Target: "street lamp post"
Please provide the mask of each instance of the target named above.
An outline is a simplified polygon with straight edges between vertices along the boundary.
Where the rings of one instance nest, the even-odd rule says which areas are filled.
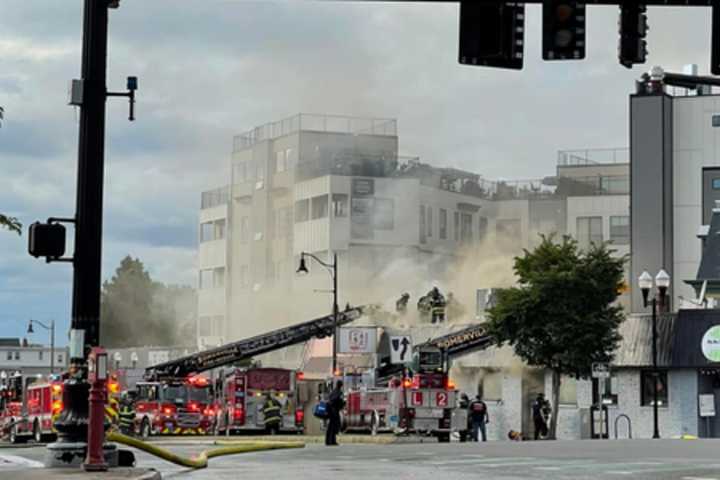
[[[657,309],[659,302],[661,311],[663,311],[665,306],[665,297],[670,284],[670,276],[662,268],[655,278],[655,282],[658,291],[658,295],[653,295],[650,302],[652,306],[652,352],[653,374],[653,438],[659,440],[658,401],[659,374],[657,360]],[[653,280],[650,274],[645,270],[638,279],[638,284],[642,293],[644,306],[648,307],[648,301],[649,293],[653,286]]]
[[[55,322],[53,318],[50,323],[50,327],[41,322],[37,320],[32,320],[32,318],[29,322],[27,333],[30,334],[34,333],[33,324],[34,323],[49,331],[50,333],[50,373],[54,375],[54,360],[55,328]]]
[[[337,369],[337,326],[339,307],[338,308],[337,268],[338,262],[336,253],[333,254],[333,263],[331,264],[325,262],[313,254],[301,252],[300,263],[296,273],[301,274],[305,274],[309,273],[305,260],[305,257],[310,257],[327,269],[331,276],[333,281],[333,286],[332,290],[333,296],[333,333],[332,366],[332,372],[334,376]]]

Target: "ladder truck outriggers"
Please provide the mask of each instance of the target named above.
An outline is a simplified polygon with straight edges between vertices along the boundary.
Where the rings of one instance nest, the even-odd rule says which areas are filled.
[[[395,365],[384,371],[374,371],[375,380],[363,380],[357,375],[346,377],[347,403],[343,420],[347,431],[368,431],[372,433],[388,431],[424,434],[437,437],[440,442],[449,442],[452,431],[463,431],[467,429],[467,412],[458,407],[457,389],[448,375],[450,360],[486,348],[492,344],[492,339],[483,325],[474,325],[453,333],[436,338],[415,347],[415,359],[411,375],[407,367]],[[368,382],[376,386],[366,386]]]
[[[216,383],[203,381],[208,395],[208,401],[197,402],[197,408],[192,409],[191,397],[202,373],[239,363],[259,355],[302,343],[313,338],[321,338],[333,335],[335,328],[354,321],[362,315],[364,307],[347,307],[344,311],[338,312],[337,317],[330,315],[183,357],[147,368],[145,372],[145,381],[138,384],[135,429],[143,436],[192,432],[213,433],[220,429],[226,432],[245,430],[264,430],[264,418],[262,414],[262,404],[266,394],[275,394],[282,403],[283,422],[280,431],[302,431],[303,415],[303,406],[297,399],[297,378],[294,371],[277,369],[251,369],[233,368],[224,370]],[[174,397],[161,398],[160,392],[172,390]]]

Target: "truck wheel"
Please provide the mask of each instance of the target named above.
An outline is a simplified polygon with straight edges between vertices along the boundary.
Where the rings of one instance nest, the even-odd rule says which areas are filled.
[[[42,432],[38,421],[37,418],[34,422],[33,427],[33,438],[36,444],[37,443],[41,443],[43,438],[42,437]]]
[[[438,442],[441,443],[449,443],[450,441],[450,434],[448,433],[439,433],[438,435],[437,433]]]
[[[151,435],[151,429],[150,424],[147,418],[143,418],[140,429],[140,434],[143,439],[148,439]]]
[[[10,439],[11,444],[16,444],[20,443],[17,432],[17,425],[12,425],[9,436],[9,441]]]

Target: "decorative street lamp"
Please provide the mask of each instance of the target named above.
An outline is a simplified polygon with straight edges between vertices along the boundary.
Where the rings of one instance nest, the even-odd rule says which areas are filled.
[[[333,287],[332,291],[333,295],[333,327],[332,372],[335,376],[337,368],[337,329],[338,311],[337,272],[338,261],[336,252],[333,256],[333,263],[331,264],[325,262],[313,254],[302,252],[300,258],[300,262],[297,271],[298,274],[308,274],[309,272],[306,264],[305,257],[309,257],[313,259],[325,268],[331,275],[333,282]]]
[[[34,323],[49,331],[50,331],[50,373],[54,375],[54,353],[55,331],[55,323],[52,319],[49,326],[45,325],[45,324],[37,320],[32,320],[32,318],[29,322],[27,333],[32,334],[34,333],[33,324]]]
[[[652,356],[654,385],[653,392],[653,420],[654,426],[653,439],[660,439],[658,419],[658,398],[659,376],[657,361],[657,305],[660,304],[661,311],[664,311],[665,305],[665,299],[670,283],[670,275],[662,268],[655,278],[655,285],[657,286],[658,294],[652,296],[650,303],[652,304]],[[638,285],[642,292],[644,308],[648,306],[648,301],[649,293],[653,286],[653,280],[651,276],[647,271],[643,271],[638,280]]]

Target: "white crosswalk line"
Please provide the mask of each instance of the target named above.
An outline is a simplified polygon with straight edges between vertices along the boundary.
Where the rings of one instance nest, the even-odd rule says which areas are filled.
[[[0,468],[11,468],[20,466],[24,467],[33,468],[41,468],[45,466],[40,462],[35,461],[27,459],[23,457],[12,455],[2,454],[4,455],[0,455]]]

